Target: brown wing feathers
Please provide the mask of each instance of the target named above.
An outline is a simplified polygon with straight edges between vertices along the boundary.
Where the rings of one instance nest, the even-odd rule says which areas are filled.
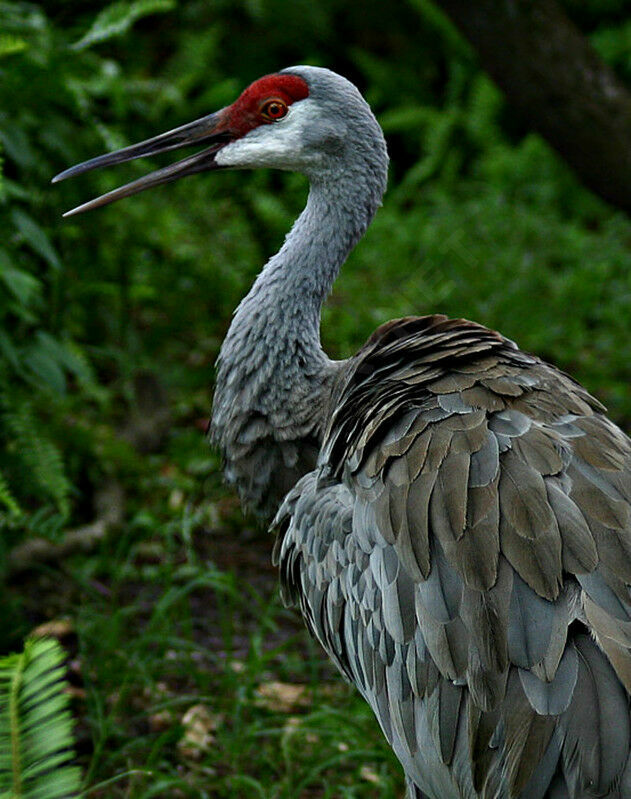
[[[371,703],[409,776],[428,795],[535,797],[631,796],[629,753],[629,692],[631,683],[631,442],[602,414],[603,408],[570,378],[527,354],[494,332],[468,322],[435,316],[395,320],[377,331],[343,373],[333,393],[319,473],[305,477],[315,504],[335,488],[337,501],[345,506],[345,532],[334,533],[338,544],[326,554],[304,550],[304,538],[331,538],[331,517],[294,497],[305,490],[300,483],[282,507],[296,533],[284,538],[279,558],[288,595],[299,597],[312,629]],[[454,794],[421,781],[425,734],[454,783]],[[292,566],[296,558],[320,558],[335,562],[334,581],[311,570],[314,586]],[[599,724],[586,731],[590,712]],[[344,604],[344,628],[340,633],[340,606]]]

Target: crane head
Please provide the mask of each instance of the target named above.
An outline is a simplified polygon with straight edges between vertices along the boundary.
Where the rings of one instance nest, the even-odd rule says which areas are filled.
[[[360,131],[351,134],[356,151],[362,140],[361,129],[370,129],[367,141],[376,136],[383,143],[381,131],[369,108],[355,87],[345,79],[326,69],[302,66],[290,68],[255,81],[230,105],[216,112],[147,140],[89,160],[63,171],[54,178],[55,182],[99,168],[192,145],[205,145],[202,150],[68,211],[64,217],[103,206],[151,187],[170,182],[184,176],[204,171],[231,168],[271,167],[302,172],[312,178],[334,167],[346,149],[353,121],[359,124]],[[386,162],[385,142],[381,148]]]

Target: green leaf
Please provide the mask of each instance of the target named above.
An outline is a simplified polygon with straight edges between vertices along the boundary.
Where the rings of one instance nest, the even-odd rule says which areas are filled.
[[[0,58],[20,52],[29,47],[26,41],[18,37],[7,34],[0,34]]]
[[[78,794],[80,787],[80,771],[72,764],[74,740],[65,676],[65,654],[58,642],[52,639],[28,639],[22,653],[10,655],[0,659],[0,796],[15,799],[66,799]]]
[[[13,342],[4,330],[0,330],[0,353],[13,367],[16,371],[21,372],[21,368],[20,355]]]
[[[13,222],[31,248],[45,260],[49,265],[55,269],[59,269],[61,265],[59,257],[45,232],[35,221],[30,215],[19,209],[13,209],[11,216]]]
[[[16,516],[20,515],[21,510],[17,502],[11,492],[5,478],[0,471],[0,501],[8,510],[11,514]]]
[[[98,14],[90,28],[82,38],[71,46],[73,50],[81,50],[109,39],[126,33],[137,20],[154,13],[163,13],[173,9],[175,5],[175,0],[136,0],[132,2],[117,2],[107,7]]]
[[[67,477],[63,457],[56,445],[47,436],[47,431],[42,423],[38,420],[29,404],[22,399],[14,404],[9,404],[6,397],[2,399],[5,409],[1,418],[9,445],[18,451],[27,473],[31,488],[37,489],[39,494],[48,497],[54,501],[56,508],[63,517],[67,516],[70,508],[69,499],[71,485]]]
[[[28,273],[22,270],[11,268],[0,271],[0,277],[8,288],[23,305],[28,305],[33,297],[39,290],[41,286],[40,281]]]
[[[39,345],[35,344],[27,348],[24,357],[24,363],[29,370],[33,373],[38,380],[43,382],[59,394],[64,394],[66,389],[66,382],[64,373],[56,358]]]
[[[0,247],[0,278],[17,299],[23,305],[29,305],[34,298],[41,290],[41,284],[39,280],[29,273],[12,265],[7,251]]]
[[[7,156],[22,168],[31,168],[36,162],[36,154],[30,144],[29,137],[26,131],[22,128],[17,126],[11,127],[3,126],[0,130],[0,142]]]
[[[76,346],[74,347],[67,342],[62,342],[57,339],[45,331],[38,331],[36,338],[36,342],[40,351],[45,353],[60,366],[72,373],[80,380],[86,382],[90,382],[94,377],[89,365]]]

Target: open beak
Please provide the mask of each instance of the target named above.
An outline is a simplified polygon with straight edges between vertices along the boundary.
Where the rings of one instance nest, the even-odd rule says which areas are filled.
[[[225,112],[221,110],[147,140],[89,160],[72,167],[60,173],[53,178],[53,183],[96,169],[190,145],[207,144],[206,148],[196,153],[76,207],[62,215],[66,217],[106,205],[149,188],[176,180],[182,177],[203,171],[221,168],[214,162],[215,154],[234,137],[227,127]]]

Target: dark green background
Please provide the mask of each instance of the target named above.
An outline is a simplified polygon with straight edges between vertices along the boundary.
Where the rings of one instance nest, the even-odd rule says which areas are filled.
[[[349,767],[342,788],[305,753],[304,770],[290,776],[301,756],[273,757],[285,741],[282,723],[263,721],[252,696],[267,662],[264,641],[282,618],[267,582],[253,598],[239,578],[241,554],[234,554],[234,572],[214,571],[213,530],[257,537],[221,484],[218,457],[207,448],[202,432],[211,404],[214,361],[232,311],[267,257],[277,249],[306,197],[303,177],[269,172],[202,175],[137,196],[104,210],[62,221],[61,212],[171,159],[125,165],[52,186],[52,175],[79,161],[177,126],[230,103],[247,84],[261,75],[298,62],[328,66],[358,83],[385,129],[392,160],[390,187],[375,222],[344,268],[323,316],[323,342],[333,358],[351,354],[378,324],[394,316],[439,311],[483,322],[573,374],[607,405],[614,420],[631,427],[631,223],[588,193],[542,140],[516,121],[507,102],[478,67],[474,53],[429,0],[355,3],[270,0],[187,2],[140,0],[107,5],[88,2],[0,3],[0,557],[35,535],[57,541],[66,530],[97,517],[99,491],[112,482],[125,491],[123,524],[97,552],[44,567],[26,588],[4,569],[2,648],[16,647],[35,621],[62,614],[73,618],[89,686],[87,702],[76,710],[82,721],[82,755],[88,784],[135,767],[152,767],[186,795],[391,796],[397,783],[374,784]],[[215,594],[224,657],[229,659],[233,612],[238,603],[254,602],[261,627],[252,631],[245,679],[216,664],[218,653],[206,640],[214,677],[191,677],[192,666],[183,664],[169,685],[171,701],[179,709],[184,685],[192,703],[201,690],[228,696],[220,752],[183,774],[174,754],[181,726],[153,733],[147,719],[162,700],[149,699],[130,721],[131,698],[160,683],[166,651],[192,651],[201,646],[195,631],[197,580]],[[567,1],[566,9],[611,66],[631,85],[631,17],[623,0]],[[168,406],[168,427],[140,450],[134,433],[148,412],[142,389],[147,383]],[[152,777],[122,779],[119,796],[171,795]],[[283,654],[283,679],[311,679],[318,669]],[[379,733],[351,695],[343,694],[361,720],[356,745],[365,745],[365,723],[381,748]],[[327,721],[330,751],[322,756],[336,775],[342,753]],[[268,731],[269,753],[260,742],[260,723]],[[155,619],[157,596],[171,597]],[[69,589],[51,599],[60,579]],[[249,734],[252,748],[236,753]],[[378,748],[377,763],[390,755]]]

